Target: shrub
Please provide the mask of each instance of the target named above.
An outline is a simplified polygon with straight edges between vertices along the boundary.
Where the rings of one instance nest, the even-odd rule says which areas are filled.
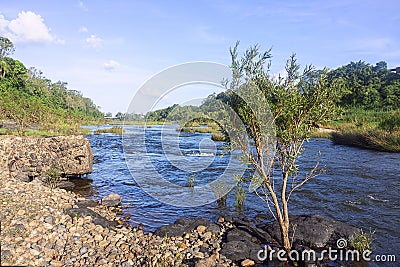
[[[48,170],[44,172],[44,173],[42,177],[42,182],[47,186],[51,188],[56,188],[58,185],[60,181],[61,176],[61,172],[58,167],[54,164],[52,164]]]
[[[349,242],[351,247],[352,247],[360,252],[362,252],[366,250],[372,250],[372,246],[371,245],[373,240],[374,240],[373,236],[375,232],[370,230],[370,232],[369,234],[365,233],[361,228],[361,231],[357,234],[354,235],[350,237]]]

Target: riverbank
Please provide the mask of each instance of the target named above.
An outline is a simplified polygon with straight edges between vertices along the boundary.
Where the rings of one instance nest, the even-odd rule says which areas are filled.
[[[0,177],[0,188],[2,193],[0,197],[1,231],[1,265],[58,266],[79,266],[84,265],[95,266],[186,266],[190,262],[211,262],[216,265],[195,265],[199,266],[236,266],[232,261],[219,254],[219,242],[214,241],[221,238],[222,233],[209,235],[196,230],[189,234],[182,237],[160,237],[150,233],[145,233],[143,229],[124,224],[113,208],[97,205],[90,207],[84,207],[92,202],[74,193],[57,188],[51,189],[43,185],[37,180],[27,183],[15,180],[2,173]],[[72,214],[68,211],[79,208],[88,209],[97,214],[90,216],[80,216],[78,212]],[[207,244],[211,241],[216,247],[209,252],[199,252],[200,244]],[[98,215],[102,217],[111,227],[98,225]]]

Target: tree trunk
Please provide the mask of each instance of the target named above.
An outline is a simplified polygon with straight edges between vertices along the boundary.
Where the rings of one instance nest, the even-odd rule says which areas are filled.
[[[281,233],[282,245],[287,252],[288,254],[291,249],[291,246],[289,238],[289,222],[287,221],[283,221],[283,222],[280,226]]]

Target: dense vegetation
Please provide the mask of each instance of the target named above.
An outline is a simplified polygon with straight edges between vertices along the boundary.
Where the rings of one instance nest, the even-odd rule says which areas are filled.
[[[34,133],[43,134],[65,134],[80,133],[80,124],[100,120],[103,116],[91,99],[82,96],[80,92],[67,89],[67,83],[59,81],[53,82],[43,76],[42,72],[33,67],[27,69],[22,62],[10,57],[14,50],[13,43],[6,38],[0,36],[0,121],[13,123],[17,125],[17,130],[20,135],[29,133],[29,131],[25,131],[27,126],[37,129]],[[8,129],[2,128],[0,133],[13,133]]]
[[[339,78],[343,79],[345,85],[341,97],[338,102],[342,107],[359,107],[365,109],[396,109],[400,108],[400,74],[392,72],[387,68],[387,63],[383,61],[377,63],[373,66],[362,61],[357,62],[351,62],[351,63],[331,71],[329,74],[330,79]]]
[[[335,101],[336,105],[340,108],[335,118],[319,126],[330,128],[336,131],[333,135],[334,143],[350,145],[387,151],[400,151],[400,74],[388,70],[386,62],[380,61],[374,66],[359,60],[329,71],[325,75],[323,70],[314,70],[309,73],[308,79],[312,81],[324,74],[327,78],[329,84],[335,81],[340,83]],[[205,114],[218,113],[212,99],[217,99],[229,104],[235,100],[228,94],[224,92],[217,95],[210,95],[200,107],[174,105],[167,108],[150,112],[145,116],[150,121],[185,121],[188,127],[181,127],[182,131],[208,131],[200,127],[193,127],[193,120],[198,124],[210,122],[203,118]],[[210,131],[216,136],[220,129],[213,127]],[[329,133],[322,136],[330,136]]]

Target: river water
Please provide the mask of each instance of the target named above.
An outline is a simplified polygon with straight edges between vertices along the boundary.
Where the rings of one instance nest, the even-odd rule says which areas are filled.
[[[154,181],[154,173],[148,171],[149,163],[145,156],[150,154],[150,163],[163,178],[176,185],[187,186],[191,168],[198,170],[195,175],[195,185],[201,185],[211,181],[223,173],[230,161],[234,172],[236,164],[239,171],[241,163],[234,161],[224,142],[211,142],[211,134],[193,133],[182,133],[177,139],[175,126],[164,127],[154,126],[146,129],[146,133],[143,137],[143,128],[132,126],[125,126],[124,143],[121,136],[112,134],[88,135],[94,154],[93,173],[87,177],[93,181],[87,186],[80,188],[80,193],[99,199],[111,193],[121,194],[125,213],[131,216],[130,221],[132,225],[142,224],[147,231],[152,231],[163,225],[172,223],[179,217],[201,217],[214,220],[222,216],[242,216],[253,219],[262,214],[268,214],[268,207],[253,193],[249,192],[245,201],[243,211],[238,211],[234,206],[234,192],[230,193],[225,207],[220,207],[214,202],[197,207],[178,207],[160,202],[156,198],[169,196],[169,200],[185,204],[190,196],[183,193],[178,194],[171,188],[157,188],[158,195],[154,198],[143,190],[146,181]],[[375,231],[373,245],[375,254],[392,254],[399,258],[400,240],[400,200],[399,196],[400,182],[400,153],[387,153],[336,145],[326,139],[312,139],[305,144],[305,150],[299,161],[300,166],[310,170],[319,156],[321,166],[325,166],[326,172],[310,181],[295,192],[289,203],[291,214],[317,214],[361,228],[366,232]],[[167,147],[174,142],[178,144],[179,151]],[[148,185],[147,191],[157,185]],[[139,145],[146,140],[146,147]],[[159,142],[162,135],[163,143]],[[127,157],[129,164],[125,163]]]

